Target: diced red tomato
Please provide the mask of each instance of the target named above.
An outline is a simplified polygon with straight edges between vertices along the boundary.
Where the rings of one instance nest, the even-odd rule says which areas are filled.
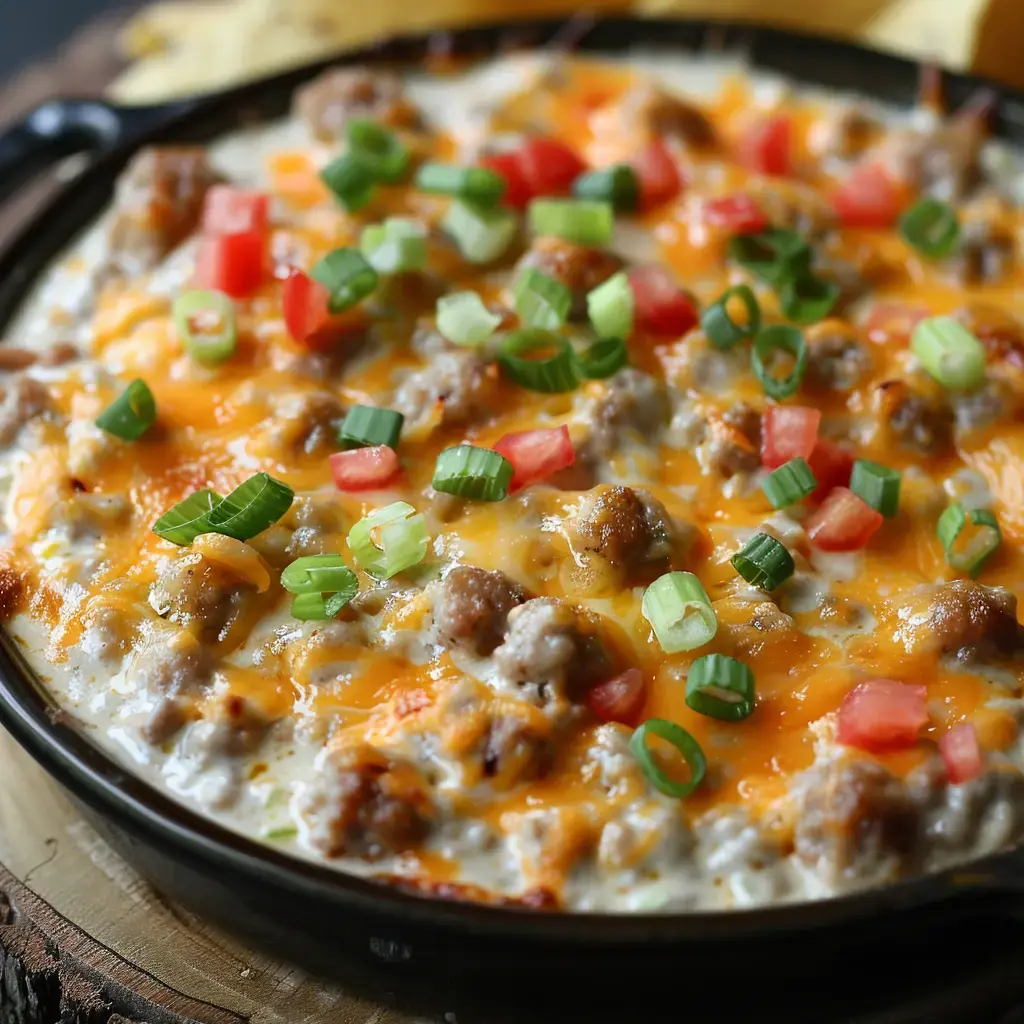
[[[639,187],[641,208],[648,209],[669,201],[679,194],[683,186],[683,177],[671,153],[661,140],[653,140],[631,162],[637,177]]]
[[[909,748],[916,743],[919,731],[929,720],[925,703],[926,691],[925,686],[908,684],[885,678],[873,678],[861,682],[846,694],[838,711],[837,738],[841,744],[872,752]]]
[[[654,265],[637,268],[629,272],[629,281],[635,297],[635,323],[638,330],[664,336],[681,337],[697,324],[699,317],[695,304],[688,294],[679,287],[663,267]]]
[[[520,209],[525,208],[533,196],[531,189],[523,174],[517,151],[486,156],[480,161],[480,165],[500,175],[506,181],[506,190],[502,200],[503,204],[509,207]]]
[[[378,489],[385,486],[399,473],[400,467],[399,458],[393,449],[385,445],[380,445],[333,453],[330,457],[330,465],[335,484],[339,490],[350,492]]]
[[[811,502],[821,501],[835,488],[848,486],[852,474],[854,459],[851,453],[835,444],[819,438],[807,461],[818,482],[818,488],[808,497]]]
[[[214,185],[207,191],[204,202],[202,225],[202,231],[207,234],[237,234],[252,231],[266,233],[269,225],[269,198],[267,194],[253,190],[242,189],[229,185]]]
[[[817,442],[819,428],[822,416],[821,411],[813,408],[796,406],[775,406],[767,409],[764,415],[762,446],[762,462],[768,469],[775,469],[792,459],[799,458],[809,460]]]
[[[929,315],[927,309],[898,302],[879,302],[873,307],[865,325],[865,331],[869,340],[877,344],[884,344],[894,339],[908,339],[917,323]]]
[[[888,171],[878,163],[865,163],[855,168],[833,195],[833,205],[842,223],[848,227],[871,228],[888,228],[894,224],[904,204],[904,190]]]
[[[264,281],[267,273],[265,235],[255,230],[226,235],[209,235],[202,238],[196,260],[195,284],[200,287],[220,291],[234,298],[245,298],[254,293]]]
[[[567,425],[556,428],[531,430],[504,435],[493,448],[512,464],[514,472],[509,490],[514,492],[529,484],[543,479],[558,471],[572,466],[575,460],[575,453]]]
[[[617,722],[632,726],[636,725],[642,712],[646,697],[644,676],[639,668],[630,668],[621,674],[593,688],[586,696],[586,702],[591,711],[602,720]]]
[[[768,218],[753,198],[745,195],[738,194],[709,200],[703,204],[702,211],[704,221],[710,226],[720,229],[732,235],[757,233],[765,229],[769,223]]]
[[[296,341],[304,344],[313,342],[332,320],[328,308],[330,293],[326,286],[315,280],[300,270],[293,270],[283,285],[283,310],[285,322],[290,336]]]
[[[883,516],[846,487],[834,487],[817,510],[811,513],[803,524],[812,544],[824,551],[850,551],[862,548],[881,526],[884,520]]]
[[[950,730],[940,738],[938,746],[945,764],[949,781],[955,784],[963,783],[978,776],[983,770],[982,756],[975,728],[972,723],[961,723]]]
[[[739,162],[748,168],[762,174],[780,176],[789,174],[791,170],[792,120],[788,116],[776,115],[765,119],[753,125],[739,142],[738,151]]]
[[[533,138],[524,143],[517,152],[522,175],[533,196],[561,195],[568,192],[574,180],[587,169],[585,163],[574,150],[563,142],[546,138]]]

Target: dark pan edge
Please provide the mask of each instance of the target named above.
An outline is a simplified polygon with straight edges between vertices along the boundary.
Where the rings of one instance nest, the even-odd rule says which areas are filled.
[[[1009,851],[951,870],[825,901],[740,911],[681,915],[555,915],[422,898],[288,857],[265,845],[241,837],[188,810],[113,761],[66,720],[31,680],[12,644],[6,641],[0,654],[0,721],[47,771],[84,802],[145,842],[173,846],[176,856],[198,868],[213,860],[243,875],[277,885],[303,899],[327,900],[336,906],[436,928],[547,943],[565,941],[584,946],[729,940],[781,932],[801,932],[845,925],[963,895],[984,896],[1019,874],[1017,851]],[[30,282],[109,200],[116,174],[139,145],[156,139],[205,138],[238,123],[240,112],[278,113],[295,86],[326,66],[337,63],[409,61],[423,58],[430,36],[398,39],[209,97],[185,115],[162,122],[100,160],[66,187],[0,257],[0,325],[6,326]],[[743,49],[757,65],[800,79],[898,102],[912,99],[918,78],[915,64],[849,45],[769,29],[691,22],[616,18],[599,21],[581,42],[580,50],[613,52],[636,44],[674,50]],[[510,38],[545,44],[565,25],[561,20],[473,28],[451,34],[454,52],[485,55]],[[1024,144],[1024,96],[1000,101],[996,124],[1001,134]],[[947,89],[953,104],[965,98],[980,82],[950,75]]]

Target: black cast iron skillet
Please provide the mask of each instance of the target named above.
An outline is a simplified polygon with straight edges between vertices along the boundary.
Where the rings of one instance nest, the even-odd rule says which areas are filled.
[[[481,906],[423,898],[300,861],[226,830],[171,799],[115,762],[68,716],[59,714],[6,637],[0,650],[0,721],[67,791],[124,856],[161,889],[216,921],[316,971],[420,1008],[448,1012],[487,1006],[487,1019],[544,1020],[893,1020],[886,1001],[896,982],[913,981],[915,1015],[898,1019],[981,1021],[977,980],[1014,975],[1006,954],[1020,955],[1018,920],[1024,920],[1024,856],[1012,850],[953,870],[828,901],[722,914],[589,916]],[[286,112],[294,88],[326,66],[322,63],[219,94],[162,107],[122,108],[98,101],[52,101],[0,138],[0,199],[61,156],[91,150],[95,159],[0,256],[0,328],[9,321],[31,281],[108,202],[118,174],[138,146],[154,141],[207,140],[243,122]],[[909,62],[850,46],[775,31],[686,22],[610,19],[594,23],[577,43],[586,51],[616,52],[641,43],[686,55],[712,47],[745,50],[755,64],[806,81],[909,104],[915,97],[918,69]],[[448,43],[457,54],[493,54],[512,40],[544,45],[564,39],[565,25],[545,23],[481,28],[454,33]],[[339,57],[341,63],[421,62],[431,41],[419,36]],[[1019,98],[1002,97],[994,117],[996,133],[1024,144],[1024,109]],[[957,106],[979,83],[951,75],[947,96]]]

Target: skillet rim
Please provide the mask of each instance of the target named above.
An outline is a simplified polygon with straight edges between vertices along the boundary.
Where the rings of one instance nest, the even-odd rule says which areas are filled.
[[[1024,868],[1018,846],[943,870],[821,900],[774,904],[750,909],[669,914],[554,912],[440,899],[366,879],[286,853],[235,832],[191,810],[124,766],[88,738],[89,728],[61,710],[30,669],[7,631],[0,631],[0,721],[51,777],[115,826],[192,866],[210,864],[242,874],[257,884],[272,884],[295,898],[399,919],[404,923],[548,944],[567,940],[579,946],[633,946],[651,942],[735,940],[779,933],[816,931],[968,895],[1024,894]],[[143,130],[118,144],[60,190],[0,254],[0,329],[6,330],[25,290],[79,231],[102,212],[121,168],[138,149],[151,142],[213,137],[244,123],[249,109],[289,99],[294,88],[329,66],[404,63],[425,56],[437,32],[393,37],[381,44],[342,51],[331,58],[221,92],[159,108],[113,108],[125,118],[152,117]],[[708,41],[724,50],[747,49],[752,64],[809,84],[849,90],[897,103],[912,96],[917,63],[860,46],[785,30],[712,21],[603,16],[578,44],[584,54],[616,53],[640,45],[686,54],[706,49]],[[573,21],[561,18],[487,24],[448,32],[455,54],[492,57],[510,34],[517,39],[528,33],[548,45]],[[1024,95],[1001,89],[994,133],[1024,144]],[[949,95],[960,101],[984,82],[968,76],[946,75]],[[847,78],[846,86],[825,79],[849,73],[849,61],[870,81],[870,90]],[[781,66],[757,51],[765,45],[786,59]],[[808,59],[827,75],[808,73]],[[896,89],[885,86],[885,75],[897,83]],[[869,75],[868,62],[876,64],[876,75]]]

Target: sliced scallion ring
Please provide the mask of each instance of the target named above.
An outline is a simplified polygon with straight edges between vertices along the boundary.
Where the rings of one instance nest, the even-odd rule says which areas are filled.
[[[123,440],[134,441],[142,437],[155,422],[157,414],[155,399],[148,385],[142,379],[136,379],[130,383],[120,395],[105,409],[100,413],[95,422],[98,427],[106,432]]]
[[[202,365],[212,367],[221,364],[234,354],[237,344],[237,335],[235,307],[231,299],[221,292],[209,290],[192,290],[179,295],[173,302],[172,313],[177,333],[183,345],[193,359]]]
[[[757,234],[741,235],[731,238],[729,245],[729,256],[736,263],[765,282],[777,287],[787,280],[808,273],[811,260],[811,251],[805,240],[795,232],[779,228],[770,228]]]
[[[450,206],[443,220],[442,227],[455,242],[464,258],[472,264],[484,264],[492,262],[502,256],[512,243],[518,231],[518,220],[510,210],[488,207],[468,201],[454,201]]]
[[[367,205],[373,197],[375,189],[375,178],[373,170],[358,154],[350,151],[334,159],[321,170],[320,175],[322,181],[346,211],[355,212]]]
[[[456,345],[474,347],[481,345],[490,338],[502,322],[502,317],[488,309],[477,292],[469,291],[462,291],[438,298],[436,309],[436,326],[442,336]]]
[[[949,205],[935,198],[927,197],[921,199],[900,217],[899,226],[900,234],[909,245],[928,259],[942,259],[952,254],[956,247],[960,236],[960,229],[955,210]]]
[[[293,618],[304,621],[326,620],[332,619],[351,601],[358,589],[357,577],[352,572],[352,578],[354,585],[350,592],[344,591],[329,594],[311,593],[303,593],[295,596],[290,607],[290,613]]]
[[[737,573],[748,583],[766,591],[774,590],[791,577],[795,571],[795,564],[792,556],[786,547],[775,538],[762,532],[754,535],[730,560]]]
[[[367,226],[362,232],[360,246],[363,255],[375,271],[380,274],[405,273],[422,269],[426,265],[428,254],[426,225],[416,219],[403,217],[392,217],[379,224]]]
[[[369,170],[375,180],[390,184],[396,184],[404,180],[410,164],[410,151],[394,132],[369,119],[355,118],[347,121],[346,130],[348,142],[352,152]]]
[[[632,753],[639,763],[645,775],[654,787],[666,795],[682,799],[690,795],[701,784],[706,772],[706,759],[698,743],[691,734],[675,723],[661,719],[648,719],[632,735],[629,745]],[[669,742],[684,759],[689,769],[690,777],[687,782],[676,782],[661,769],[648,745],[647,739],[650,734]]]
[[[339,314],[352,307],[372,293],[377,286],[379,279],[377,271],[370,265],[359,250],[352,248],[340,248],[329,253],[316,263],[310,271],[310,276],[327,288],[330,293],[329,310],[332,314]]]
[[[202,534],[211,532],[208,521],[209,512],[224,499],[211,489],[204,489],[195,492],[169,510],[157,520],[152,529],[159,536],[177,545],[186,545]]]
[[[528,267],[520,274],[515,283],[515,308],[524,327],[556,330],[567,321],[572,304],[572,294],[564,284],[533,267]]]
[[[806,344],[802,333],[796,328],[784,325],[771,325],[762,329],[755,338],[751,354],[752,367],[766,394],[773,399],[782,400],[792,395],[799,389],[806,371],[808,356]],[[790,372],[784,377],[776,377],[769,368],[769,360],[775,352],[785,352],[794,358],[794,364]]]
[[[856,460],[853,465],[849,488],[859,497],[878,512],[887,517],[895,516],[898,510],[902,476],[899,471],[869,460]]]
[[[558,393],[572,390],[579,385],[574,348],[565,337],[541,329],[534,328],[511,333],[501,341],[499,349],[499,362],[504,372],[512,381],[529,390],[547,393]],[[550,353],[544,358],[527,358],[531,353]]]
[[[358,565],[367,573],[379,579],[387,579],[419,563],[426,554],[428,543],[425,520],[410,504],[399,501],[372,512],[353,525],[347,537],[347,543]]]
[[[635,314],[635,296],[626,273],[618,272],[588,293],[587,298],[588,316],[599,339],[609,338],[628,339],[633,333]]]
[[[986,355],[983,344],[961,324],[950,316],[925,318],[914,326],[911,337],[911,349],[925,370],[947,390],[971,391],[983,382],[985,373]]]
[[[294,498],[294,492],[292,488],[261,471],[251,477],[230,493],[207,514],[207,521],[210,528],[207,532],[214,532],[245,541],[261,533],[280,519],[290,508]]]
[[[415,187],[421,191],[448,195],[484,206],[491,207],[499,202],[507,188],[503,177],[490,169],[479,167],[465,167],[429,162],[419,168],[415,177]]]
[[[760,485],[773,508],[783,509],[795,504],[811,494],[817,489],[818,483],[813,472],[804,458],[797,458],[788,461],[765,477]]]
[[[840,289],[838,285],[807,273],[789,278],[779,286],[779,298],[781,311],[787,319],[797,324],[810,324],[822,319],[831,312],[840,295]]]
[[[573,183],[572,189],[574,198],[609,203],[616,212],[628,212],[636,209],[639,199],[639,185],[635,171],[627,163],[585,173],[577,177]]]
[[[465,444],[443,450],[438,456],[432,481],[434,490],[477,501],[499,501],[507,496],[513,473],[513,468],[510,462],[497,452]]]
[[[606,338],[592,344],[582,352],[576,355],[576,368],[578,376],[585,379],[594,380],[605,379],[614,375],[628,363],[628,352],[625,342],[618,338]]]
[[[397,411],[369,406],[355,405],[350,407],[338,431],[339,440],[345,449],[385,445],[393,449],[397,447],[405,417]]]
[[[613,233],[614,213],[611,203],[582,200],[552,199],[533,199],[529,205],[528,216],[531,229],[538,235],[552,236],[582,245],[595,246],[604,245],[611,241]]]
[[[281,574],[280,583],[285,590],[297,595],[313,593],[321,594],[347,593],[349,601],[358,590],[358,579],[339,554],[322,554],[301,557],[289,564]]]
[[[696,659],[690,668],[687,676],[685,701],[688,707],[700,714],[722,721],[739,721],[745,719],[753,712],[755,704],[755,681],[753,673],[748,666],[730,656],[714,653]]]
[[[1001,529],[994,513],[984,508],[965,509],[961,502],[954,502],[939,517],[937,528],[938,537],[945,551],[947,562],[954,569],[967,573],[974,579],[1000,546],[1002,541]]]
[[[650,624],[664,653],[675,653],[695,649],[710,641],[717,631],[717,620],[709,598],[699,579],[693,573],[676,571],[661,575],[644,592],[641,608],[643,616]]]
[[[761,328],[761,313],[759,305],[751,289],[744,284],[730,288],[715,302],[704,311],[701,318],[701,326],[711,343],[720,350],[727,350],[739,342],[755,336]],[[744,322],[737,322],[728,308],[731,303],[743,305],[746,315]]]

